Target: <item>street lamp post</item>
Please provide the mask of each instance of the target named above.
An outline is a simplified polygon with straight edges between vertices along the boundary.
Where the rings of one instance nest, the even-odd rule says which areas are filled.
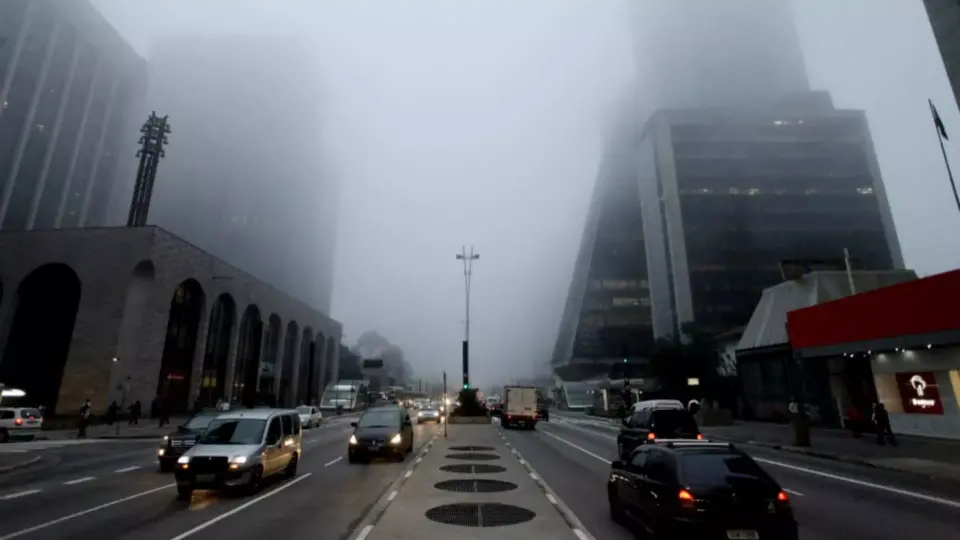
[[[469,350],[470,328],[470,296],[472,273],[472,265],[475,260],[479,259],[479,254],[475,253],[473,245],[468,255],[465,246],[462,246],[462,252],[456,255],[456,259],[463,261],[465,288],[465,331],[464,340],[462,344],[462,355],[463,389],[469,388]]]

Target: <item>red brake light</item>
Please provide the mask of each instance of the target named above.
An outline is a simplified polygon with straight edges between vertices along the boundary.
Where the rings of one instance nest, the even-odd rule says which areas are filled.
[[[17,417],[14,422],[16,426],[17,425],[22,425],[23,421],[23,419],[19,417]]]
[[[697,436],[697,440],[703,440],[703,435],[698,433]]]
[[[647,438],[649,440],[655,440],[656,438],[656,434],[653,432],[649,432]]]
[[[780,491],[777,496],[777,500],[781,502],[788,502],[789,498],[786,492],[784,491]]]

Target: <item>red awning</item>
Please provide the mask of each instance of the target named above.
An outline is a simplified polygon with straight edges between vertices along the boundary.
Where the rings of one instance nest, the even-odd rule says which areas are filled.
[[[920,336],[960,330],[960,270],[955,270],[843,298],[790,312],[787,316],[787,331],[793,350],[800,350],[892,339],[902,336]]]

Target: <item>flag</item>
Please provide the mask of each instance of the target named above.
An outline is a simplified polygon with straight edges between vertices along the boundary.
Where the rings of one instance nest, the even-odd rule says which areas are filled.
[[[940,136],[945,140],[950,140],[946,132],[945,127],[934,105],[931,100],[928,100],[935,126],[937,129]]]

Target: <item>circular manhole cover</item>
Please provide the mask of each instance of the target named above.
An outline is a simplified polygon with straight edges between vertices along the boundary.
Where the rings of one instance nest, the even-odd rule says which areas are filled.
[[[530,521],[536,517],[535,513],[525,508],[497,503],[458,503],[435,507],[426,511],[424,516],[433,521],[445,524],[469,527],[492,527],[514,525]]]
[[[448,459],[482,461],[490,461],[500,459],[496,454],[478,453],[453,453],[445,456]]]
[[[506,468],[494,465],[478,464],[459,464],[455,465],[448,465],[440,467],[440,470],[447,472],[462,474],[479,474],[498,473],[505,472]]]
[[[480,451],[494,451],[495,449],[494,447],[482,446],[455,446],[450,448],[452,449],[450,450],[459,451],[473,452]]]
[[[441,490],[465,493],[490,493],[510,491],[517,488],[517,484],[497,480],[479,479],[458,479],[454,480],[449,480],[437,483],[434,487]]]

